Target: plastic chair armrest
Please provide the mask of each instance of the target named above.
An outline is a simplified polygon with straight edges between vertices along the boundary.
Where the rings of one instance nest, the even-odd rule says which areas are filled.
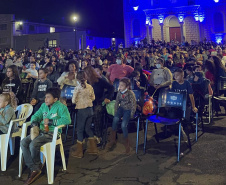
[[[62,128],[66,127],[66,125],[60,125],[56,127],[59,128],[57,129]]]
[[[23,123],[21,136],[21,140],[26,137],[27,133],[27,129],[31,124],[31,122],[25,122],[27,123]]]
[[[26,118],[21,118],[12,120],[14,122],[19,122],[19,125],[22,126],[22,125],[26,120]],[[20,123],[21,122],[23,123]]]
[[[58,132],[58,127],[55,127],[54,130],[52,142],[53,145],[56,145],[56,143]]]

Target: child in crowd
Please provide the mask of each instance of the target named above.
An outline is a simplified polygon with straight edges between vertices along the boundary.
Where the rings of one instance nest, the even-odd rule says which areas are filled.
[[[123,118],[121,125],[121,127],[123,132],[125,151],[125,153],[128,154],[130,153],[130,145],[128,137],[128,129],[127,127],[130,119],[134,116],[136,109],[136,100],[135,95],[131,89],[131,83],[129,79],[125,77],[120,80],[119,85],[119,91],[117,94],[115,105],[115,113],[112,125],[112,129],[110,132],[110,140],[107,144],[106,146],[107,150],[110,150],[115,146],[116,142],[116,136],[117,126],[121,118]]]
[[[36,69],[36,62],[31,62],[30,64],[30,68],[22,71],[25,73],[27,73],[26,79],[27,78],[32,78],[37,79],[38,77],[38,71]]]
[[[80,70],[77,74],[77,81],[78,85],[75,88],[72,99],[72,103],[76,104],[76,109],[78,109],[77,116],[77,147],[76,151],[72,152],[72,156],[78,158],[82,158],[83,156],[83,147],[84,131],[85,131],[89,138],[88,137],[89,142],[87,152],[90,154],[97,154],[98,152],[97,146],[95,141],[94,134],[91,128],[91,125],[93,113],[93,101],[95,100],[95,96],[93,88],[91,85],[87,84],[85,77],[85,72]]]
[[[6,77],[3,81],[1,87],[1,92],[4,93],[9,93],[11,97],[11,104],[14,109],[18,108],[17,107],[17,104],[21,102],[22,100],[22,94],[21,96],[22,89],[22,85],[20,80],[19,73],[17,67],[18,66],[12,65],[7,68]]]
[[[14,110],[11,105],[11,97],[9,93],[3,93],[5,94],[0,94],[0,135],[2,134],[6,134],[8,131],[9,124],[11,120],[15,119],[16,117]]]
[[[30,104],[34,106],[34,112],[36,112],[41,106],[43,102],[44,104],[45,97],[45,93],[47,89],[52,87],[52,83],[48,78],[47,80],[47,76],[48,72],[47,69],[41,68],[38,73],[39,73],[39,79],[36,80],[34,84],[34,88],[31,97],[32,100],[31,100]]]
[[[184,73],[182,69],[177,69],[174,74],[175,81],[173,81],[171,90],[177,92],[186,92],[189,97],[192,109],[195,113],[198,111],[196,107],[195,108],[195,103],[194,99],[193,92],[192,88],[190,84],[187,80],[184,80]],[[190,107],[189,103],[188,102],[187,106]],[[190,111],[185,111],[188,112]]]
[[[193,67],[194,73],[194,77],[192,81],[189,82],[193,84],[198,84],[199,86],[199,88],[194,90],[200,91],[199,93],[204,96],[208,94],[209,95],[213,95],[213,91],[210,84],[210,81],[204,77],[204,74],[202,70],[201,66],[197,65]]]
[[[54,129],[58,126],[63,125],[67,125],[71,123],[71,120],[69,112],[66,106],[59,102],[60,94],[60,89],[56,88],[49,88],[46,92],[45,97],[45,101],[40,108],[31,118],[32,127],[37,126],[40,128],[39,134],[37,137],[33,138],[29,135],[21,141],[20,145],[23,153],[25,163],[29,168],[31,173],[29,174],[28,178],[25,182],[25,184],[30,184],[36,180],[41,173],[42,166],[40,160],[40,147],[45,144],[52,141]],[[62,129],[60,127],[58,130],[59,134],[62,133]]]
[[[187,75],[185,79],[190,82],[192,81],[194,77],[193,70],[191,66],[188,66],[186,69],[186,73]]]
[[[131,73],[130,78],[132,86],[132,89],[135,90],[140,90],[140,72],[136,70],[135,70]]]

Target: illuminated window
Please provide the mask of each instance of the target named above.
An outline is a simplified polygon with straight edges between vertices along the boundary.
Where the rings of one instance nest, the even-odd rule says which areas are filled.
[[[49,40],[48,45],[50,47],[56,47],[57,45],[57,40]]]
[[[50,33],[54,33],[55,31],[55,27],[50,27]]]

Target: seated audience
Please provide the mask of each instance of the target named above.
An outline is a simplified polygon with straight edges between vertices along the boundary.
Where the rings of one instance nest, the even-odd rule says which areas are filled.
[[[77,85],[77,79],[76,79],[78,68],[77,63],[74,61],[70,61],[65,68],[65,72],[63,72],[59,79],[57,81],[60,86],[61,90],[62,89],[64,85],[68,85],[75,86]]]

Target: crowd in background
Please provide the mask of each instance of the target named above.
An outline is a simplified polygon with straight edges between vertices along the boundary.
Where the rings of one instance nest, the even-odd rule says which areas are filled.
[[[142,103],[136,101],[135,95],[133,91],[139,91],[142,97],[146,91],[157,98],[161,89],[171,88],[175,91],[185,91],[189,94],[191,110],[202,115],[206,98],[217,93],[217,84],[221,76],[226,78],[226,46],[222,44],[218,45],[212,42],[201,42],[196,45],[168,43],[153,40],[150,44],[144,44],[127,48],[109,48],[99,49],[95,48],[76,51],[70,50],[65,50],[59,47],[53,48],[47,48],[43,47],[36,51],[25,49],[22,51],[14,51],[13,48],[0,51],[0,79],[1,93],[9,93],[11,100],[5,96],[15,110],[18,104],[29,103],[34,107],[34,116],[46,103],[46,91],[55,87],[64,90],[66,86],[74,87],[73,97],[69,101],[50,92],[57,101],[60,100],[59,107],[63,104],[68,107],[71,103],[76,104],[77,124],[77,150],[72,153],[72,156],[79,158],[83,157],[83,141],[87,135],[90,143],[88,153],[97,155],[98,151],[96,141],[101,142],[103,123],[102,117],[104,110],[103,105],[111,102],[115,99],[115,115],[113,119],[109,142],[105,148],[112,149],[116,142],[116,137],[117,125],[122,117],[123,119],[121,125],[125,142],[125,152],[130,153],[130,146],[128,138],[128,131],[127,127],[130,119],[134,116],[136,110],[142,111]],[[219,104],[215,103],[214,108],[216,114],[221,110]],[[94,133],[91,128],[92,122],[94,122]],[[0,118],[0,124],[2,124],[1,116]]]

